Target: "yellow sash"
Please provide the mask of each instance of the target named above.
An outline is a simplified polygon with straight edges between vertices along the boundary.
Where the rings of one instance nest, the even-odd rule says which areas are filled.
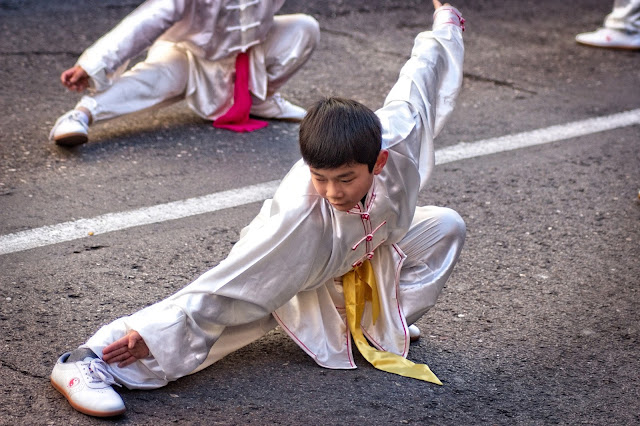
[[[370,346],[362,332],[360,323],[364,311],[365,301],[370,301],[372,305],[372,317],[374,325],[380,313],[380,305],[376,280],[370,261],[366,260],[363,264],[343,275],[343,288],[344,292],[348,325],[355,343],[363,357],[376,368],[388,372],[437,384],[443,385],[426,364],[416,364],[402,357],[392,353],[378,350]]]

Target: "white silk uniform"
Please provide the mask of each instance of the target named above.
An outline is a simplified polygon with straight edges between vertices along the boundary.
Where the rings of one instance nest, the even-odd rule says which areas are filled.
[[[452,110],[462,79],[463,47],[459,15],[454,9],[443,7],[436,12],[433,31],[420,33],[416,38],[411,57],[404,66],[382,109],[377,111],[383,130],[383,148],[389,151],[388,161],[380,174],[376,175],[365,199],[348,212],[337,211],[314,190],[308,167],[301,160],[292,167],[271,200],[266,201],[257,217],[247,226],[225,260],[171,297],[101,328],[85,345],[101,356],[104,347],[132,330],[139,331],[152,355],[125,368],[109,365],[110,371],[119,382],[130,388],[154,388],[208,366],[226,354],[260,337],[278,323],[319,365],[330,368],[355,368],[347,325],[340,277],[364,260],[371,259],[379,290],[381,313],[376,323],[372,325],[370,306],[365,309],[362,325],[365,336],[378,348],[406,356],[409,348],[408,326],[434,305],[457,260],[465,238],[465,225],[459,215],[451,209],[436,207],[416,207],[418,195],[434,167],[433,139]]]
[[[314,18],[302,14],[274,16],[285,0],[147,0],[84,52],[76,62],[90,75],[91,94],[84,96],[77,105],[89,109],[95,122],[185,99],[192,110],[202,117],[214,120],[225,113],[233,103],[233,88],[236,55],[240,52],[248,52],[250,60],[250,91],[257,98],[263,100],[274,93],[307,61],[319,40],[319,26]],[[126,72],[129,61],[148,49],[147,58]]]
[[[640,0],[615,0],[614,3],[612,12],[606,16],[603,27],[617,30],[626,31],[635,34],[640,33]]]

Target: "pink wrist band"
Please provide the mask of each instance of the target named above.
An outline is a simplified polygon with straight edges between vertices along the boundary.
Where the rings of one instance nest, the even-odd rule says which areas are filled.
[[[448,24],[452,24],[460,27],[463,32],[465,29],[465,25],[464,27],[465,19],[461,15],[459,11],[453,7],[449,6],[442,6],[434,12],[433,19],[434,19],[433,26],[434,28],[439,25]],[[450,13],[439,13],[444,11],[448,11]]]

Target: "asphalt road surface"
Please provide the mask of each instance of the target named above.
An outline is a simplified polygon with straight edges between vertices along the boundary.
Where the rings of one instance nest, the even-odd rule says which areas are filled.
[[[573,41],[576,33],[596,29],[610,10],[612,1],[480,1],[462,0],[455,3],[467,18],[465,80],[456,111],[437,141],[437,149],[462,151],[493,142],[509,150],[440,163],[419,202],[457,209],[468,225],[468,238],[460,260],[436,307],[418,322],[424,337],[410,348],[409,359],[428,363],[444,384],[438,386],[379,372],[358,357],[358,370],[334,371],[320,368],[279,329],[201,372],[154,391],[121,391],[128,413],[111,421],[118,424],[414,424],[631,425],[640,423],[639,325],[640,239],[640,53],[581,47]],[[98,124],[91,129],[91,142],[74,149],[60,149],[46,140],[54,119],[74,105],[78,96],[65,91],[57,78],[87,46],[139,4],[140,0],[0,0],[0,129],[0,239],[6,247],[15,235],[50,236],[55,226],[233,190],[241,192],[252,185],[279,180],[298,157],[296,124],[275,122],[255,134],[234,134],[213,128],[181,105]],[[224,258],[244,227],[259,210],[260,199],[182,218],[5,251],[0,257],[0,424],[105,424],[73,410],[49,383],[49,374],[58,355],[80,344],[100,326],[172,294]],[[416,33],[431,28],[431,1],[404,0],[296,1],[287,2],[283,11],[312,13],[322,25],[322,41],[312,60],[283,89],[284,96],[306,107],[326,94],[355,98],[374,109],[380,106],[409,52]],[[523,131],[526,140],[539,141],[577,121],[586,131],[513,150],[511,145]],[[632,111],[631,121],[606,130],[582,121],[597,118],[607,124],[624,111]]]

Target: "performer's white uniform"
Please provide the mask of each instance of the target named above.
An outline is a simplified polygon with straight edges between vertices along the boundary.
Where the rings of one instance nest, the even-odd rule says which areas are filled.
[[[626,31],[637,34],[640,33],[640,0],[615,0],[614,3],[612,12],[606,16],[603,27],[617,30]]]
[[[374,326],[367,306],[362,322],[365,335],[378,348],[406,356],[409,348],[408,326],[434,305],[457,260],[464,241],[465,227],[460,215],[445,207],[415,207],[419,191],[426,182],[434,166],[433,140],[451,111],[462,80],[463,44],[458,14],[445,7],[436,12],[433,31],[418,34],[412,53],[378,115],[383,127],[383,148],[389,150],[389,158],[382,172],[375,177],[364,204],[360,203],[348,212],[337,211],[316,192],[311,182],[309,168],[300,160],[283,180],[273,199],[265,202],[258,216],[244,229],[238,242],[220,264],[171,297],[102,328],[85,344],[100,356],[104,347],[132,330],[139,331],[153,355],[124,368],[109,366],[116,380],[130,388],[154,388],[208,366],[228,353],[260,337],[278,323],[319,365],[330,368],[355,368],[345,316],[340,277],[364,259],[370,258],[377,278],[382,312]]]
[[[89,74],[94,93],[83,97],[78,104],[91,112],[94,121],[107,119],[182,99],[200,116],[214,120],[225,113],[233,103],[233,87],[236,54],[248,51],[250,58],[250,91],[257,98],[263,100],[274,93],[307,61],[319,40],[319,26],[314,18],[302,14],[274,16],[285,0],[147,0],[84,52],[76,62]],[[126,72],[127,62],[149,48],[147,58]]]

